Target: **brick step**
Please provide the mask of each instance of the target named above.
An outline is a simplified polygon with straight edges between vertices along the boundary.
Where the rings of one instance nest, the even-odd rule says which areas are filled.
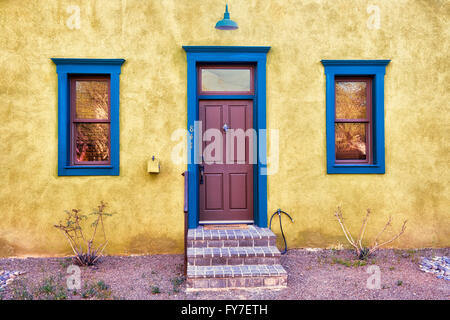
[[[188,248],[187,253],[188,265],[199,266],[235,265],[262,265],[260,264],[272,265],[279,264],[281,253],[275,246],[264,247],[225,247],[217,248],[219,247],[207,248]]]
[[[275,265],[250,265],[228,266],[188,266],[187,273],[187,289],[190,290],[201,289],[199,290],[224,288],[228,289],[235,288],[253,288],[257,287],[272,288],[283,288],[287,286],[287,273],[281,265],[277,264]]]
[[[275,234],[269,228],[259,228],[252,225],[247,229],[223,230],[206,230],[201,226],[195,229],[189,229],[187,237],[187,244],[188,248],[209,248],[232,247],[275,246],[276,238]]]

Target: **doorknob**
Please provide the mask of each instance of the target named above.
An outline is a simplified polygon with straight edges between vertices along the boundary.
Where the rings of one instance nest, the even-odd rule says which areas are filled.
[[[224,132],[227,132],[229,128],[227,124],[225,123],[223,127]]]
[[[203,184],[203,177],[204,167],[203,165],[199,165],[200,177],[200,179],[199,184]]]

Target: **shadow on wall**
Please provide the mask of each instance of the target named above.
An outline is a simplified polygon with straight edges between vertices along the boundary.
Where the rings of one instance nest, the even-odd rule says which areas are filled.
[[[0,257],[7,257],[14,256],[16,251],[14,247],[6,240],[0,238]]]
[[[127,249],[127,254],[181,254],[183,251],[184,242],[183,244],[183,237],[179,237],[178,241],[165,237],[156,238],[152,235],[147,233],[143,233],[133,237],[125,247],[129,249]]]
[[[314,230],[305,230],[298,234],[298,238],[291,242],[295,242],[303,244],[302,247],[319,248],[323,247],[336,245],[340,243],[346,245],[347,244],[345,236],[341,235],[337,235],[332,233],[323,233],[323,230],[319,229]]]

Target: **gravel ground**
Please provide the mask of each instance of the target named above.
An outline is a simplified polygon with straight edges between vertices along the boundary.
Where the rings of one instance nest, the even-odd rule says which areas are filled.
[[[418,265],[421,257],[450,256],[450,249],[396,250],[382,250],[367,261],[367,265],[359,265],[349,250],[336,251],[328,250],[293,249],[281,258],[282,264],[288,272],[288,288],[279,290],[255,289],[208,292],[185,292],[185,284],[183,276],[183,255],[122,256],[105,256],[96,267],[81,267],[82,288],[75,292],[66,290],[67,268],[71,263],[71,258],[10,258],[0,259],[0,270],[18,271],[22,273],[0,293],[1,299],[221,299],[277,299],[281,300],[296,299],[450,299],[450,281],[438,279],[433,275],[420,271]],[[371,274],[367,273],[367,267],[374,264],[380,268],[381,280],[381,289],[366,289],[366,283]]]

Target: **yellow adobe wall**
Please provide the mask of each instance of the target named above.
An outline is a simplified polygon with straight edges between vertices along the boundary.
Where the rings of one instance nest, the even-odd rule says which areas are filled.
[[[325,247],[345,241],[333,216],[334,208],[342,202],[349,227],[357,233],[365,209],[369,207],[374,211],[366,236],[372,239],[389,215],[394,216],[394,227],[398,230],[402,219],[408,219],[408,230],[393,246],[400,247],[441,247],[450,245],[449,200],[450,77],[449,34],[450,2],[434,0],[410,1],[373,0],[370,4],[378,6],[380,11],[380,29],[368,29],[367,22],[374,12],[367,13],[368,1],[326,0],[283,1],[229,0],[231,18],[238,22],[240,29],[230,32],[215,30],[213,25],[223,16],[224,2],[196,0],[33,1],[3,0],[0,4],[0,138],[2,149],[0,156],[0,256],[23,255],[58,255],[70,252],[64,238],[51,226],[64,216],[63,209],[81,208],[88,212],[103,198],[118,215],[107,222],[110,241],[108,254],[150,253],[181,253],[183,246],[183,186],[181,173],[186,167],[170,162],[173,143],[170,139],[172,132],[186,125],[186,60],[181,45],[270,45],[267,69],[267,127],[280,130],[280,157],[279,172],[268,179],[268,203],[269,213],[280,207],[294,215],[296,224],[284,223],[290,247]],[[50,57],[85,58],[124,58],[128,61],[122,66],[120,100],[121,173],[119,177],[57,177],[57,74]],[[386,175],[326,175],[325,113],[325,78],[320,59],[393,59],[387,69],[385,91]],[[81,12],[80,30],[67,28],[68,5],[79,5]],[[154,154],[162,159],[162,173],[152,176],[146,173],[146,162]]]

